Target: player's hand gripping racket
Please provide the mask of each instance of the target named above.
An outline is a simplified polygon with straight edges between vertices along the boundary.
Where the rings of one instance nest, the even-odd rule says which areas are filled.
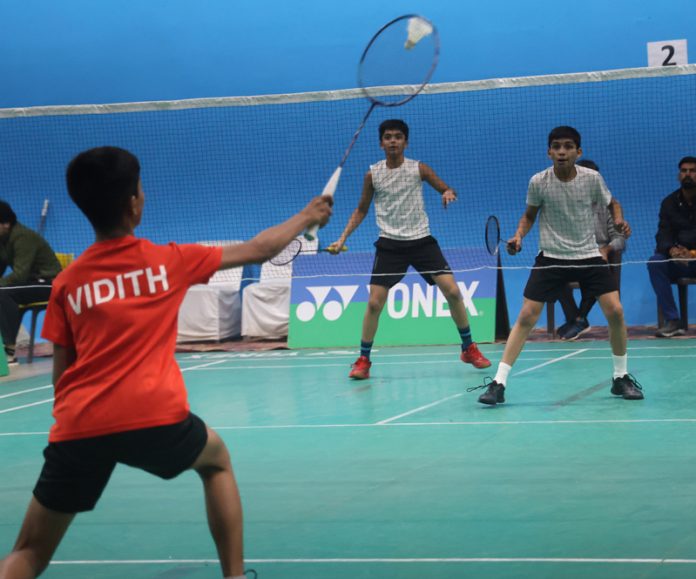
[[[308,254],[314,254],[318,252],[329,252],[328,248],[308,248],[304,247],[300,239],[295,238],[278,254],[269,260],[273,265],[280,266],[286,265],[293,261],[297,256],[303,253]],[[344,252],[347,251],[347,247],[344,247],[340,250]]]
[[[488,217],[485,228],[485,243],[487,251],[493,256],[497,256],[499,253],[501,238],[500,226],[498,218],[494,215]],[[507,245],[507,253],[514,254],[518,252],[517,248],[512,244],[508,242]]]
[[[423,16],[408,14],[399,17],[384,25],[372,38],[363,52],[358,67],[358,83],[363,93],[372,103],[353,136],[338,166],[324,187],[322,195],[333,196],[338,185],[343,167],[354,145],[374,108],[379,105],[390,107],[402,105],[416,97],[428,83],[437,65],[439,54],[439,35],[433,24]],[[305,239],[314,240],[317,235],[318,225],[305,231]]]

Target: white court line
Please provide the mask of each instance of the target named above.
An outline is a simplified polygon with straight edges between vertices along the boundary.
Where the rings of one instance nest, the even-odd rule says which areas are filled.
[[[556,363],[572,357],[584,352],[588,350],[587,348],[583,349],[577,350],[561,357],[554,358],[543,363],[524,370],[519,372],[513,373],[512,376],[519,376],[540,368],[544,367],[548,365]]]
[[[23,405],[2,410],[0,410],[0,414],[8,413],[11,412],[31,407],[55,401],[53,397],[45,400]]]
[[[285,425],[231,426],[211,426],[215,430],[270,430],[293,429],[320,429],[343,428],[354,428],[415,427],[452,426],[469,426],[524,425],[573,425],[596,424],[629,424],[670,423],[696,423],[696,418],[667,418],[663,419],[604,419],[570,420],[528,420],[506,421],[458,421],[436,422],[373,423],[345,424]]]
[[[463,393],[456,394],[419,407],[411,410],[376,423],[376,424],[381,425],[387,424],[400,418],[417,413],[458,397],[462,396]],[[515,374],[513,375],[520,375],[537,369],[569,358],[588,350],[586,349],[581,349],[559,357],[555,358]]]
[[[46,389],[54,387],[51,383],[50,385],[24,390],[18,391],[13,393],[2,395],[0,397],[2,399],[11,397],[27,393]],[[54,401],[54,397],[43,401],[42,401],[2,410],[0,410],[0,414],[14,411]],[[219,360],[217,361],[209,362],[195,366],[181,369],[182,372],[190,370],[194,370],[203,369],[209,366],[221,363],[225,360]]]
[[[0,410],[0,414],[2,414],[24,409],[55,401],[53,397],[45,400],[6,409]],[[204,364],[182,369],[182,372],[190,370],[204,369],[209,366],[221,363],[225,360],[220,360],[216,361],[210,362]],[[0,398],[4,398],[33,391],[52,387],[52,385],[31,389],[15,393],[2,396]]]
[[[558,558],[528,557],[474,557],[466,558],[452,557],[450,558],[301,558],[294,559],[290,558],[244,559],[247,564],[366,564],[378,563],[383,564],[462,563],[520,563],[571,564],[575,563],[588,564],[675,564],[688,565],[696,564],[696,559],[642,558],[582,558],[578,557]],[[50,565],[170,565],[193,564],[218,564],[218,559],[166,559],[132,560],[123,560],[57,560],[51,561]]]
[[[217,364],[219,364],[227,360],[221,359],[223,360],[218,360],[193,366],[181,369],[182,373],[183,372],[191,370],[207,369],[207,367]]]
[[[47,432],[16,432],[4,433],[0,433],[0,437],[21,436],[33,436],[40,435],[45,436],[49,434],[48,430]]]
[[[356,351],[344,354],[337,354],[320,352],[310,353],[291,351],[284,353],[271,352],[267,353],[261,352],[221,352],[198,354],[179,359],[183,361],[188,361],[213,358],[231,361],[243,361],[285,362],[292,360],[330,360],[353,359],[360,352]],[[381,350],[373,350],[373,357],[378,359],[391,358],[440,357],[453,357],[453,351],[437,352],[418,352],[398,354],[386,353]],[[632,346],[629,342],[628,353],[640,350],[660,350],[664,351],[683,350],[696,350],[696,346]],[[527,348],[521,353],[521,359],[525,359],[525,353],[533,354],[563,352],[567,352],[568,348]],[[504,344],[494,350],[489,347],[498,345],[487,344],[481,347],[482,351],[491,354],[502,353]],[[610,352],[610,346],[588,347],[585,351]]]
[[[696,418],[666,418],[664,419],[598,419],[576,420],[556,420],[472,421],[420,422],[406,422],[381,424],[375,423],[333,424],[305,424],[237,426],[214,425],[210,427],[217,431],[269,430],[338,429],[357,428],[361,429],[372,428],[378,429],[385,428],[433,427],[474,426],[488,426],[511,425],[521,426],[534,425],[582,425],[605,424],[671,424],[675,423],[690,424],[696,424]],[[39,435],[45,436],[49,432],[9,432],[0,433],[0,437],[26,436]]]
[[[34,388],[23,390],[8,394],[0,395],[0,399],[8,398],[11,397],[27,393],[46,389],[53,388],[52,384],[48,385]]]
[[[464,393],[459,393],[441,399],[423,406],[414,409],[392,417],[378,422],[377,421],[376,425],[385,425],[400,418],[428,409],[450,400],[463,396]]]
[[[314,368],[347,367],[346,363],[310,363],[308,364],[262,365],[217,366],[213,368],[203,367],[193,367],[187,369],[194,370],[267,370],[303,368]],[[582,349],[554,359],[531,357],[519,358],[517,362],[531,362],[543,360],[542,364],[512,374],[512,376],[518,376],[547,365],[573,357],[578,354],[590,351],[590,349]],[[461,363],[458,359],[454,360],[428,360],[389,362],[378,361],[379,366],[397,365],[401,366],[416,365],[443,364],[460,365]],[[692,354],[671,355],[629,355],[629,360],[657,359],[672,358],[687,359],[696,358],[696,353]],[[601,356],[585,356],[579,361],[596,360],[611,360],[611,353]],[[221,363],[230,359],[217,362]]]
[[[235,366],[220,366],[213,368],[201,367],[203,368],[192,368],[190,369],[211,370],[266,370],[304,368],[349,367],[344,363],[331,363],[327,364],[319,363],[311,364],[298,364],[276,365],[259,365],[249,366],[245,365]],[[451,360],[421,360],[410,362],[406,361],[390,362],[383,362],[379,361],[379,366],[386,366],[393,365],[397,366],[442,364],[463,365],[459,358]],[[550,361],[546,358],[525,358],[524,361],[532,361],[543,360],[546,362],[531,369],[534,369],[552,363],[555,361],[573,356],[574,354],[570,354]],[[596,359],[607,359],[607,357],[599,357]],[[675,356],[663,356],[671,358]]]

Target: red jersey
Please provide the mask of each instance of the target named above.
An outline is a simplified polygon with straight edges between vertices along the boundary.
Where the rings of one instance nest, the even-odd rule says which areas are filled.
[[[170,244],[162,246],[131,236],[97,242],[89,248],[54,281],[42,333],[43,337],[58,345],[75,349],[78,358],[65,371],[55,385],[54,420],[48,439],[52,442],[90,437],[137,429],[173,424],[187,418],[189,407],[183,377],[174,357],[177,331],[178,311],[187,290],[193,284],[206,283],[221,265],[222,247]]]

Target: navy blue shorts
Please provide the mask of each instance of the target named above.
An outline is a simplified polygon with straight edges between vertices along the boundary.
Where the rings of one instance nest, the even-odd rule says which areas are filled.
[[[410,266],[420,273],[424,280],[431,286],[435,283],[434,278],[438,275],[452,273],[450,266],[444,256],[436,239],[432,235],[416,240],[403,241],[380,237],[374,245],[377,249],[375,256],[370,284],[390,288],[400,282]]]
[[[65,513],[75,513],[89,511],[94,508],[106,486],[117,463],[141,469],[164,479],[170,479],[189,469],[201,453],[207,442],[207,429],[205,423],[192,412],[184,421],[171,425],[128,431],[96,437],[50,443],[44,450],[45,462],[33,492],[39,503],[48,509]]]

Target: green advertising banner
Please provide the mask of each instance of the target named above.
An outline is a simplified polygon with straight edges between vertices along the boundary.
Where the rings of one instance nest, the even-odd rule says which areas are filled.
[[[288,344],[293,348],[354,346],[359,343],[363,318],[369,294],[369,283],[373,254],[361,253],[348,256],[341,264],[347,271],[356,273],[336,274],[337,257],[319,254],[298,257],[294,264],[291,294],[290,321]],[[389,297],[381,316],[376,342],[382,345],[412,345],[459,344],[460,338],[449,312],[447,301],[436,286],[429,286],[416,271],[409,271],[402,281],[390,290]],[[444,252],[454,272],[455,278],[463,296],[474,339],[478,342],[493,342],[495,337],[496,293],[496,260],[480,249],[457,249]]]

